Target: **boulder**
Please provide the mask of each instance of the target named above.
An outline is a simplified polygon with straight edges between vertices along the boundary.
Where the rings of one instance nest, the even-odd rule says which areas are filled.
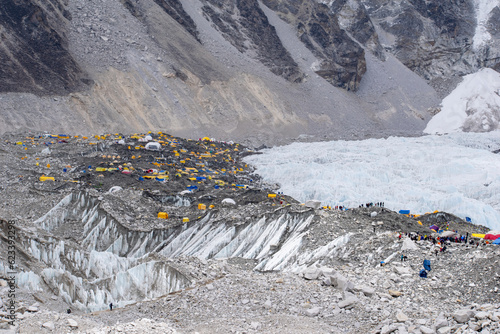
[[[336,274],[336,271],[332,268],[325,267],[321,267],[320,269],[321,271],[321,275],[330,276],[332,276]]]
[[[419,329],[422,334],[435,334],[435,331],[432,329],[428,327],[424,326],[420,326]]]
[[[396,325],[391,324],[389,325],[384,325],[380,331],[380,334],[387,334],[395,332],[398,328]]]
[[[342,291],[351,291],[354,289],[354,285],[353,283],[349,281],[343,276],[339,274],[336,274],[336,275],[332,277],[332,285],[338,289]]]
[[[411,271],[409,267],[397,266],[393,268],[395,269],[394,270],[397,274],[402,275],[411,275]]]
[[[488,312],[483,311],[479,311],[474,314],[474,317],[479,320],[485,319],[488,318],[489,314]]]
[[[36,306],[29,306],[26,310],[29,312],[38,312],[38,307]]]
[[[363,286],[365,287],[362,287],[361,291],[364,295],[368,297],[372,297],[375,292],[375,289],[374,288]]]
[[[318,268],[307,268],[303,273],[303,278],[307,279],[308,280],[316,280],[320,276],[321,272]]]
[[[396,320],[399,322],[405,322],[409,320],[409,317],[401,311],[396,314]]]
[[[305,206],[311,208],[316,209],[320,208],[321,204],[321,201],[315,200],[309,200],[305,202]]]
[[[339,308],[351,308],[360,300],[355,296],[351,296],[343,300],[338,303]]]
[[[252,329],[257,330],[259,330],[262,326],[259,322],[253,321],[250,325]]]
[[[325,276],[322,282],[322,285],[327,286],[331,286],[332,284],[332,278],[330,276],[326,276],[326,278]]]
[[[67,323],[69,327],[74,328],[78,328],[78,324],[75,320],[71,319],[67,319]]]
[[[469,321],[474,315],[474,313],[472,310],[468,309],[461,309],[463,310],[458,310],[453,314],[453,318],[459,323],[465,323]]]
[[[265,300],[267,301],[263,304],[264,308],[270,309],[271,307],[272,309],[272,304],[271,300]]]
[[[489,319],[493,321],[498,321],[496,322],[500,321],[500,312],[493,312],[493,313],[489,315]]]
[[[43,326],[41,327],[46,328],[50,330],[54,330],[55,328],[55,326],[53,322],[51,321],[47,322],[46,322],[41,325]]]
[[[451,327],[447,326],[445,327],[440,328],[437,330],[437,334],[450,334],[452,329]]]
[[[402,292],[394,290],[389,290],[388,293],[393,297],[398,297],[402,295]]]
[[[310,317],[313,317],[319,315],[319,314],[321,310],[321,308],[319,307],[315,307],[311,308],[307,310],[306,310],[305,314]]]
[[[403,244],[401,249],[402,251],[415,250],[419,250],[420,248],[409,238],[405,238],[403,242]]]
[[[435,325],[436,330],[440,328],[445,327],[449,325],[448,320],[441,316],[436,319],[435,323],[434,327]]]

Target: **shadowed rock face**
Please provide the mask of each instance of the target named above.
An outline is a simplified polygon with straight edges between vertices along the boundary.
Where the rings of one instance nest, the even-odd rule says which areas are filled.
[[[195,39],[199,41],[199,33],[194,22],[190,16],[186,13],[181,3],[177,0],[154,0],[157,4],[163,8],[166,12],[180,24],[184,26],[184,27]]]
[[[327,5],[308,0],[284,2],[270,0],[263,3],[278,13],[280,17],[297,27],[299,38],[321,61],[315,69],[316,73],[335,86],[354,91],[358,89],[362,77],[366,70],[366,63],[363,48],[351,38],[347,34],[339,25],[337,16],[333,15]],[[369,37],[360,35],[360,39],[367,41]]]
[[[65,33],[65,23],[72,18],[65,8],[65,3],[58,0],[45,1],[43,7],[34,0],[21,0],[19,1],[1,1],[0,6],[0,92],[28,92],[40,95],[59,93],[67,93],[77,90],[82,87],[82,71],[69,52],[67,46],[67,41]]]
[[[277,34],[275,29],[270,23],[256,0],[240,0],[234,1],[222,0],[208,0],[204,2],[203,11],[205,15],[232,45],[236,47],[241,53],[256,53],[256,58],[266,66],[271,72],[284,78],[292,82],[301,82],[304,76],[293,59],[290,54],[283,45]]]
[[[473,51],[472,44],[476,26],[476,21],[473,0],[455,1],[413,0],[397,5],[387,2],[375,0],[364,1],[372,21],[391,37],[386,41],[385,46],[388,51],[392,53],[404,64],[413,71],[428,80],[432,80],[449,75],[461,75],[473,72],[481,66],[481,53]]]

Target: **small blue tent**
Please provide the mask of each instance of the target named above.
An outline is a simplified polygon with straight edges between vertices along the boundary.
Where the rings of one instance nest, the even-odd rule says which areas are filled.
[[[495,239],[492,243],[493,244],[495,244],[500,245],[500,238]]]
[[[431,264],[430,260],[426,259],[424,259],[423,265],[425,269],[425,270],[430,271],[431,271]]]
[[[419,272],[419,276],[423,278],[427,278],[427,273],[425,269],[421,269],[420,274]]]

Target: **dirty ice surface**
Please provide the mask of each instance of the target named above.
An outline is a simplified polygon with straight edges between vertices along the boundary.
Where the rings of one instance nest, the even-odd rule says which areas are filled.
[[[359,141],[338,141],[311,143],[299,143],[263,150],[263,154],[250,156],[244,159],[258,168],[256,172],[262,176],[266,182],[281,184],[280,191],[301,201],[312,199],[321,200],[324,205],[355,207],[362,203],[377,202],[385,202],[385,207],[393,210],[408,209],[413,213],[420,214],[437,210],[449,212],[463,218],[470,217],[473,223],[484,225],[494,229],[500,229],[500,154],[491,153],[500,149],[500,130],[487,133],[456,133],[442,136],[434,135],[414,138],[392,137],[385,139],[371,139]]]

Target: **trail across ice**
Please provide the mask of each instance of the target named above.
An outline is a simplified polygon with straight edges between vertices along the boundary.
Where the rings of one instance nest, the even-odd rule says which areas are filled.
[[[355,207],[362,203],[373,202],[385,202],[386,207],[393,210],[408,209],[413,213],[423,213],[437,210],[449,212],[462,218],[470,217],[474,223],[484,225],[494,229],[500,229],[500,155],[491,152],[500,149],[500,131],[487,133],[457,133],[444,136],[427,136],[415,138],[393,137],[385,139],[371,139],[360,141],[338,141],[314,143],[298,143],[264,150],[263,154],[250,156],[244,159],[258,168],[256,172],[262,176],[266,182],[278,182],[283,192],[301,201],[312,199],[321,200],[325,205]]]

